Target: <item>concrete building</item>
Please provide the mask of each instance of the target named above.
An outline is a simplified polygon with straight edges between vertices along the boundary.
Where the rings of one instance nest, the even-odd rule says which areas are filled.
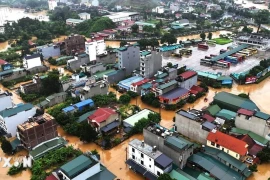
[[[217,127],[213,124],[208,122],[207,124],[203,124],[205,123],[203,119],[193,111],[188,111],[180,110],[176,112],[175,119],[175,123],[176,129],[177,131],[185,136],[190,138],[203,144],[206,144],[206,139],[210,131],[211,131]]]
[[[143,175],[146,179],[150,179],[157,180],[159,176],[163,174],[164,173],[169,173],[172,169],[172,164],[173,160],[161,152],[157,150],[156,146],[152,147],[142,141],[138,140],[139,139],[135,139],[130,142],[127,150],[128,152],[128,159],[126,162],[130,167],[130,168]]]
[[[235,126],[238,128],[244,129],[245,130],[250,131],[263,137],[269,136],[268,135],[270,131],[270,115],[259,111],[253,111],[245,109],[240,109],[237,111],[237,115],[235,118]]]
[[[54,10],[55,8],[56,6],[57,8],[57,0],[48,0],[49,11],[50,10]]]
[[[79,16],[81,20],[87,20],[91,19],[91,15],[89,13],[83,12],[84,13],[79,13],[78,16]]]
[[[130,128],[134,127],[135,123],[136,123],[143,118],[146,118],[147,119],[149,114],[151,113],[155,113],[155,112],[148,109],[143,109],[143,110],[131,116],[124,120],[123,121],[123,126],[126,128]]]
[[[109,83],[110,84],[116,83],[122,80],[126,77],[126,73],[125,70],[121,69],[121,70],[114,71],[107,73],[103,75],[103,80]]]
[[[30,69],[35,67],[42,66],[41,57],[40,59],[40,54],[34,54],[32,55],[26,55],[23,59],[23,65],[25,69]]]
[[[65,164],[59,168],[59,171],[54,173],[53,175],[55,179],[79,180],[93,179],[98,180],[114,180],[116,176],[106,169],[99,161],[96,156],[91,155],[85,156],[87,155],[81,155],[76,158]]]
[[[121,12],[111,13],[110,15],[106,15],[102,17],[107,17],[111,19],[114,23],[119,24],[123,21],[128,20],[136,21],[140,19],[141,18],[139,13],[137,12],[123,12],[125,11]]]
[[[162,6],[158,6],[154,8],[153,7],[152,12],[160,14],[163,14],[164,12],[164,7]]]
[[[67,55],[76,54],[74,53],[84,52],[85,50],[85,38],[83,36],[79,35],[71,35],[64,40],[65,44],[65,49],[64,49]]]
[[[159,101],[164,104],[175,104],[181,101],[182,100],[184,100],[188,98],[189,96],[189,90],[186,89],[181,87],[176,87],[176,88],[169,91],[159,96]]]
[[[157,50],[158,51],[154,51],[148,52],[150,51],[144,51],[140,52],[140,75],[143,77],[148,78],[152,78],[158,70],[160,70],[162,66],[162,58],[161,54],[163,54]]]
[[[85,53],[81,53],[83,54],[78,54],[74,56],[74,59],[71,59],[67,61],[67,68],[72,70],[74,71],[80,69],[82,65],[90,63],[89,56]]]
[[[89,107],[93,107],[94,105],[94,103],[92,99],[89,99],[85,100],[75,104],[62,109],[63,112],[67,114],[68,113],[73,113],[77,111],[81,111],[85,108]]]
[[[59,57],[61,54],[60,50],[60,46],[58,45],[49,44],[49,45],[40,46],[36,47],[38,53],[39,52],[42,56],[43,54],[43,58],[46,59],[47,59],[51,57]]]
[[[150,79],[146,79],[146,78],[142,80],[135,83],[132,83],[130,87],[130,91],[137,92],[135,93],[141,94],[142,86],[150,81]]]
[[[29,117],[33,117],[36,113],[36,108],[31,104],[27,103],[27,104],[20,105],[9,109],[7,109],[0,111],[0,128],[6,132],[9,135],[13,137],[16,136],[17,128],[18,125],[23,123],[28,120]]]
[[[191,90],[191,87],[197,84],[197,79],[198,77],[196,72],[194,71],[187,71],[179,75],[177,79],[175,79],[179,82],[180,86],[181,87],[189,90],[190,88]]]
[[[143,80],[143,78],[139,76],[135,76],[131,77],[127,79],[121,81],[117,84],[118,88],[125,91],[129,91],[131,88],[133,83],[135,83]]]
[[[85,50],[86,54],[90,55],[89,56],[90,62],[95,61],[97,60],[97,56],[100,55],[104,54],[105,55],[107,54],[105,40],[104,42],[104,38],[100,37],[93,37],[93,38],[85,42]]]
[[[152,88],[152,90],[155,94],[157,96],[161,96],[161,95],[166,93],[178,87],[178,82],[175,80],[171,80],[173,81],[168,81],[162,84],[158,85],[157,86]]]
[[[98,72],[102,72],[107,70],[107,66],[105,64],[99,63],[95,63],[97,64],[85,65],[87,64],[81,65],[81,70],[86,73],[86,72],[92,75]]]
[[[42,85],[40,77],[37,75],[36,74],[33,78],[33,81],[31,82],[20,85],[20,92],[24,94],[28,94],[39,93],[42,87]]]
[[[135,69],[139,69],[140,65],[140,48],[137,46],[131,45],[127,45],[118,49],[118,68],[121,69],[125,70],[126,76],[130,75]]]
[[[12,97],[12,93],[10,93],[7,91],[4,92],[0,90],[0,111],[13,107],[14,103],[13,105]]]
[[[217,4],[208,4],[206,8],[206,12],[213,11],[218,11],[222,10],[221,6]]]
[[[45,108],[51,107],[57,104],[64,102],[66,100],[67,94],[66,92],[59,92],[61,93],[57,93],[47,97],[46,98],[45,100],[37,104],[38,107],[46,109]]]
[[[85,20],[80,19],[76,19],[68,18],[70,19],[66,19],[66,24],[72,26],[76,26],[76,25],[81,23]]]
[[[58,136],[57,129],[57,124],[54,118],[48,114],[46,112],[45,114],[35,117],[29,118],[28,121],[24,122],[24,123],[17,126],[17,136],[23,146],[27,149],[31,149],[41,143],[49,140],[54,138]]]
[[[257,34],[253,33],[255,34],[245,35],[240,35],[235,38],[234,39],[235,42],[239,44],[250,44],[248,45],[254,46],[260,49],[261,50],[268,50],[270,47],[270,40],[268,39],[269,38],[260,34]]]
[[[99,1],[97,0],[93,0],[92,2],[92,6],[99,6]]]
[[[221,150],[233,157],[239,160],[243,160],[243,158],[247,155],[248,151],[248,144],[244,141],[238,139],[229,135],[228,135],[216,130],[212,130],[207,137],[207,146]]]
[[[117,56],[116,58],[117,53],[114,51],[107,51],[107,52],[106,56],[105,54],[97,55],[96,60],[97,64],[99,62],[105,64],[111,64],[116,63],[116,60]]]
[[[145,143],[149,144],[151,146],[156,146],[158,150],[162,152],[173,160],[174,163],[182,170],[185,166],[188,158],[193,154],[193,150],[194,144],[183,138],[178,136],[179,135],[175,136],[173,131],[169,130],[164,127],[160,126],[157,124],[152,124],[147,127],[143,129],[143,134]]]
[[[143,31],[143,27],[146,26],[150,26],[154,28],[156,27],[156,25],[152,23],[149,23],[141,21],[136,21],[135,24],[137,24],[139,27],[139,31]]]
[[[103,134],[110,134],[114,132],[118,129],[118,127],[120,124],[119,117],[118,113],[114,110],[110,108],[100,108],[93,113],[93,114],[88,117],[88,122],[91,126],[95,128],[97,132],[101,132]]]

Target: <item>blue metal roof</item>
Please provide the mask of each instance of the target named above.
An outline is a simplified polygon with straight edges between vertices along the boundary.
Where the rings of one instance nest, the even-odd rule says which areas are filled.
[[[92,99],[87,99],[85,100],[80,102],[74,105],[75,106],[78,108],[88,105],[89,105],[93,106],[94,104],[94,103]]]
[[[250,46],[251,45],[245,44],[243,44],[231,50],[221,54],[217,56],[212,58],[211,61],[217,61],[222,59],[237,52],[242,50]]]
[[[196,120],[196,116],[192,114],[189,113],[189,112],[182,110],[181,110],[177,112],[178,114],[193,120]]]
[[[155,159],[155,162],[162,166],[164,168],[168,167],[171,163],[172,165],[173,160],[164,154],[161,154],[160,156]]]
[[[202,126],[208,128],[206,129],[212,130],[217,127],[216,126],[216,125],[213,124],[207,121],[203,123]]]
[[[126,89],[129,89],[131,84],[134,83],[135,83],[144,79],[144,78],[138,76],[135,76],[131,77],[127,79],[120,81],[117,85],[122,87]]]
[[[68,106],[68,107],[61,109],[66,113],[72,111],[75,109],[73,106]]]
[[[119,127],[119,121],[115,121],[101,128],[101,131],[105,132],[105,133],[117,127],[118,125]]]

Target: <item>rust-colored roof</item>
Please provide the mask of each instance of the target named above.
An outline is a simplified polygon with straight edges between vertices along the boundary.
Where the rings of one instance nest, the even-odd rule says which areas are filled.
[[[257,144],[253,145],[249,150],[249,154],[252,155],[256,156],[258,152],[262,151],[263,147]]]
[[[254,140],[247,134],[241,136],[237,139],[239,139],[247,143],[248,145],[248,149],[249,149],[255,144],[256,144]]]
[[[47,175],[46,180],[59,180],[52,174],[48,176]]]
[[[143,79],[143,80],[133,83],[132,82],[132,86],[140,86],[150,81],[150,79]]]
[[[179,75],[180,76],[185,79],[185,80],[190,78],[198,74],[196,73],[198,72],[192,71],[187,71]]]
[[[249,116],[253,116],[254,112],[246,109],[241,108],[243,109],[239,109],[237,112],[237,113]]]
[[[99,108],[97,111],[88,117],[88,118],[90,121],[94,120],[99,123],[100,123],[107,120],[112,114],[117,114],[113,109],[109,108]]]
[[[207,137],[207,141],[208,140],[228,149],[239,154],[243,156],[246,155],[247,151],[247,147],[246,149],[247,143],[243,141],[229,135],[223,133],[219,131],[214,132],[210,132]]]
[[[206,114],[205,114],[201,117],[207,120],[208,122],[212,122],[216,119],[210,115]]]

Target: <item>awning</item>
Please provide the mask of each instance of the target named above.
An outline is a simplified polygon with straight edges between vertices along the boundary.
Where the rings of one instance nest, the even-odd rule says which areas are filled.
[[[131,165],[131,168],[135,170],[135,171],[140,173],[140,174],[144,175],[147,171],[144,167],[141,166],[131,159],[129,159],[126,161],[126,165],[127,163],[130,167]]]
[[[118,125],[119,127],[119,121],[115,121],[101,128],[101,131],[106,133],[107,132],[117,127]]]

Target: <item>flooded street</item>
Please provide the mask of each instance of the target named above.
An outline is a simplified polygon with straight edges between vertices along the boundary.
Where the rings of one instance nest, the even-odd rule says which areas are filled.
[[[253,1],[249,0],[235,0],[233,1],[237,4],[240,4],[245,8],[255,7],[259,9],[268,9],[268,5],[267,3],[259,4],[254,4]],[[265,2],[267,2],[266,0]]]

